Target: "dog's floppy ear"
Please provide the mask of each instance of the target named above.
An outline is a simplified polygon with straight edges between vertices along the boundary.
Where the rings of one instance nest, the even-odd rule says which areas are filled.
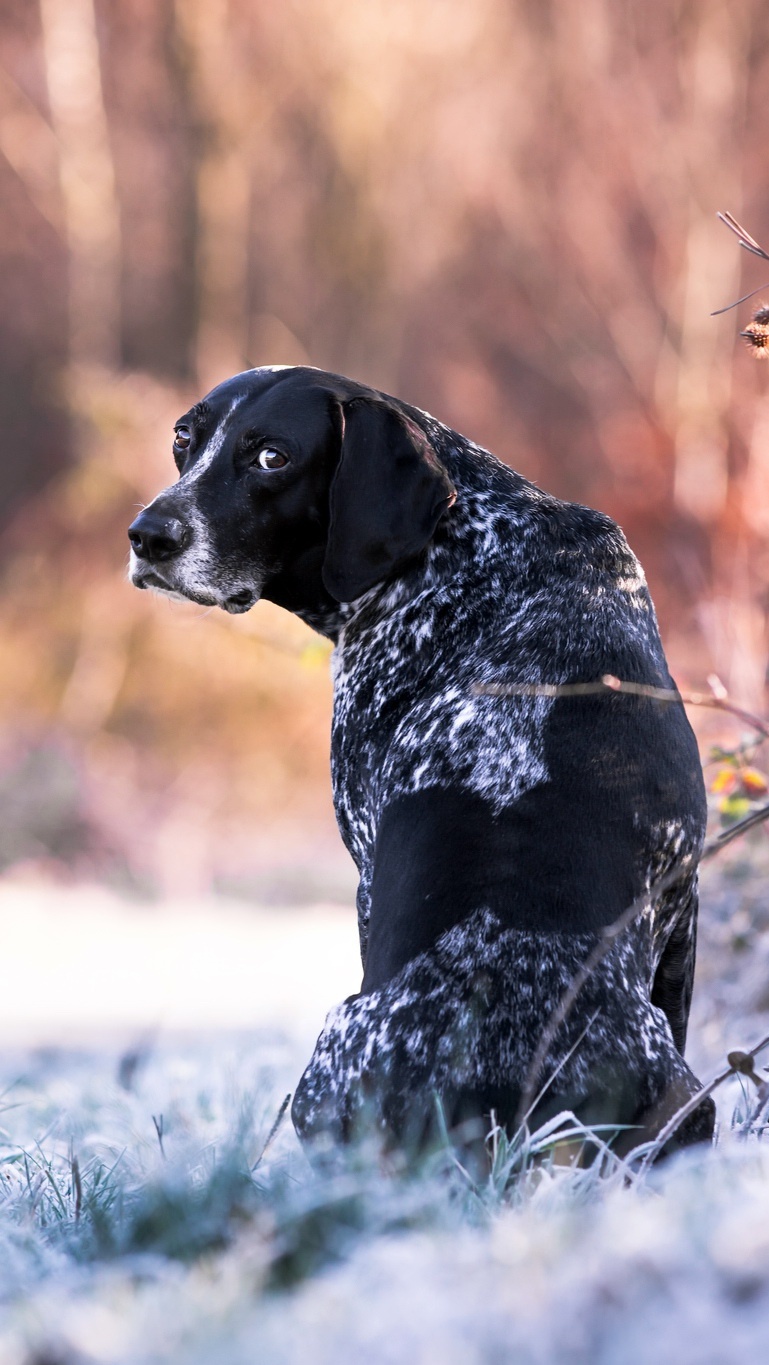
[[[357,398],[342,404],[343,430],[341,456],[330,492],[330,528],[322,575],[327,590],[339,602],[351,601],[404,565],[426,546],[443,512],[455,501],[455,489],[428,439],[418,426],[386,403],[366,398]]]

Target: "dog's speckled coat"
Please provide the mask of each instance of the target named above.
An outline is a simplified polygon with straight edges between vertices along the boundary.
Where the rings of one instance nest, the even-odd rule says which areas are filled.
[[[696,865],[704,834],[704,793],[696,746],[682,707],[626,695],[571,698],[478,695],[478,685],[589,682],[606,673],[660,687],[671,685],[644,576],[618,527],[603,514],[550,497],[470,442],[425,414],[336,376],[303,370],[248,372],[213,391],[205,403],[208,444],[155,505],[195,527],[203,514],[197,494],[226,458],[225,428],[257,423],[258,402],[280,383],[289,422],[308,392],[328,394],[327,489],[357,440],[368,452],[351,419],[364,405],[371,431],[384,413],[431,477],[443,479],[442,509],[425,543],[350,602],[333,597],[329,570],[302,602],[292,584],[290,608],[335,641],[332,770],[339,830],[360,872],[358,907],[363,976],[361,993],[332,1010],[293,1100],[293,1120],[303,1139],[344,1138],[371,1124],[393,1140],[422,1140],[431,1127],[437,1094],[451,1123],[491,1113],[511,1124],[541,1031],[602,929],[669,867],[681,865],[681,879],[624,934],[590,979],[558,1034],[542,1071],[543,1081],[563,1063],[534,1120],[568,1107],[586,1121],[635,1124],[632,1142],[654,1131],[698,1086],[682,1057],[691,995],[697,906]],[[227,589],[244,582],[278,602],[283,560],[270,579],[269,556],[258,544],[250,551],[260,582],[206,534],[204,578],[216,601],[216,562],[226,562]],[[144,563],[134,563],[134,580],[185,594],[185,572],[201,584],[193,550],[179,544],[178,562],[159,585]],[[706,1102],[680,1134],[680,1142],[710,1135],[713,1106]]]

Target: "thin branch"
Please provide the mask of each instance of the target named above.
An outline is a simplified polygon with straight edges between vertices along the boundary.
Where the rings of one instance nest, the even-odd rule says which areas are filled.
[[[730,1063],[727,1069],[720,1073],[706,1085],[702,1087],[677,1111],[663,1128],[651,1144],[645,1144],[627,1155],[626,1161],[630,1162],[634,1156],[644,1153],[639,1172],[643,1173],[660,1153],[669,1139],[677,1130],[686,1118],[698,1108],[701,1102],[731,1076],[740,1073],[750,1075],[754,1080],[752,1066],[747,1070],[745,1063],[749,1058],[751,1062],[759,1052],[769,1045],[769,1034],[747,1053],[740,1052],[730,1053],[727,1059]]]
[[[720,316],[743,303],[769,287],[769,281],[748,293],[732,303],[717,310],[713,310],[710,314],[711,317]]]
[[[677,703],[719,710],[732,715],[749,725],[765,738],[769,738],[769,723],[729,701],[727,697],[697,692],[681,692],[676,688],[662,688],[651,685],[622,680],[610,674],[604,674],[599,681],[559,684],[540,683],[528,684],[474,684],[471,690],[473,695],[499,697],[530,696],[540,696],[552,698],[604,695],[610,693],[640,696],[666,704]]]
[[[755,827],[765,822],[769,817],[769,802],[751,812],[740,821],[724,830],[719,835],[715,836],[705,845],[700,862],[713,857],[723,848]]]
[[[737,221],[731,213],[723,213],[718,210],[716,216],[722,222],[737,236],[741,247],[750,253],[769,261],[769,255],[757,242]]]
[[[740,246],[748,252],[765,260],[769,260],[769,255],[756,241],[737,221],[731,213],[723,213],[719,211],[716,216],[731,231],[737,236]],[[743,296],[730,305],[712,312],[710,316],[719,316],[738,306],[768,286],[762,285]]]

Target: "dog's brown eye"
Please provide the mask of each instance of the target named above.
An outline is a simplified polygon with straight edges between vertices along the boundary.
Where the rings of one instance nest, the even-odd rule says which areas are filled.
[[[174,454],[181,454],[187,451],[191,443],[191,431],[186,427],[178,427],[175,432],[175,437],[173,445]]]
[[[256,462],[259,467],[265,470],[272,470],[282,468],[289,462],[287,456],[282,452],[272,448],[264,448],[257,453]]]

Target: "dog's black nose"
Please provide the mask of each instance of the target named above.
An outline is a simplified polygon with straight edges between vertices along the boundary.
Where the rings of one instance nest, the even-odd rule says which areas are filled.
[[[128,537],[135,554],[138,558],[152,562],[159,562],[167,560],[180,553],[190,540],[190,530],[177,518],[165,516],[151,509],[144,509],[128,529]]]

